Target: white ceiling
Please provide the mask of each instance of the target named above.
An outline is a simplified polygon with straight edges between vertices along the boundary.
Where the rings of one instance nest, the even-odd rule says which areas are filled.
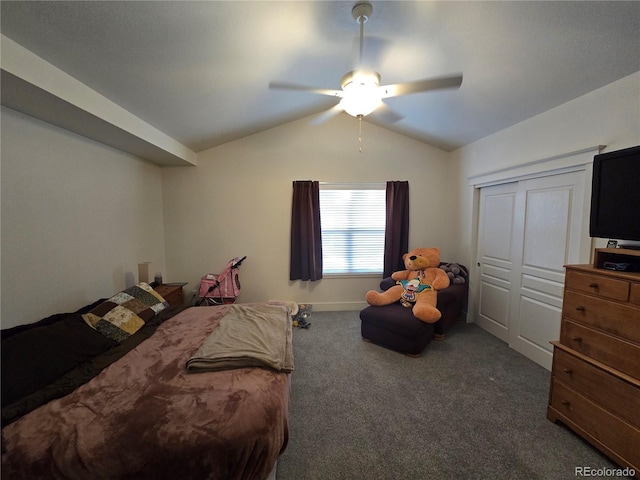
[[[195,152],[330,108],[337,99],[304,92],[269,90],[268,83],[273,80],[339,89],[341,76],[354,67],[359,29],[350,12],[356,1],[257,1],[157,1],[17,2],[1,1],[1,33],[67,73]],[[420,93],[385,100],[388,105],[405,118],[387,128],[451,151],[640,70],[640,2],[569,1],[531,2],[372,1],[374,12],[365,26],[365,47],[376,52],[375,69],[381,74],[383,85],[460,73],[465,77],[460,89]]]

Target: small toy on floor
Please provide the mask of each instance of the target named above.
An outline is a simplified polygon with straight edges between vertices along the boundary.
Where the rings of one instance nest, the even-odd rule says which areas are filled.
[[[295,320],[293,322],[293,326],[297,328],[302,328],[307,329],[312,325],[306,319],[302,318],[303,319]]]
[[[301,328],[308,329],[312,324],[307,320],[311,315],[312,305],[308,304],[298,304],[298,310],[297,314],[293,318],[293,326],[297,328]]]

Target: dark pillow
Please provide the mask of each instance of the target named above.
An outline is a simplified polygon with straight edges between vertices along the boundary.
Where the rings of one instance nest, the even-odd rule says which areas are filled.
[[[0,337],[2,341],[12,336],[27,330],[53,324],[65,318],[70,313],[58,313],[45,318],[37,322],[28,324],[19,325],[5,329],[0,330]],[[94,302],[79,309],[76,313],[86,313],[94,308],[106,300],[103,298]]]
[[[50,325],[60,321],[66,317],[68,313],[58,313],[45,318],[35,323],[19,325],[5,329],[1,329],[1,338],[3,342],[7,339],[13,336],[25,331]]]
[[[65,373],[91,358],[115,346],[116,342],[98,333],[85,323],[80,313],[57,314],[46,319],[47,321],[15,333],[2,341],[1,350],[2,379],[1,384],[1,402],[3,407],[51,383]]]

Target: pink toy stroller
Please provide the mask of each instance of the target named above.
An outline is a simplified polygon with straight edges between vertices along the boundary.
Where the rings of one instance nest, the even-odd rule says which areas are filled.
[[[199,293],[200,300],[195,305],[200,306],[204,301],[208,305],[214,305],[233,304],[240,292],[241,288],[239,280],[238,271],[241,264],[247,257],[245,256],[241,258],[236,257],[230,260],[224,270],[219,275],[207,274],[201,278]]]

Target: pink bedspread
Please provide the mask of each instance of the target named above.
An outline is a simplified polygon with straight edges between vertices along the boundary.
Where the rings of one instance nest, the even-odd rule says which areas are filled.
[[[262,368],[244,368],[219,372],[187,373],[185,363],[211,333],[229,306],[189,308],[161,325],[154,335],[70,395],[49,403],[3,429],[2,477],[9,479],[59,478],[64,479],[135,479],[142,478],[165,479],[263,479],[269,474],[288,440],[289,375]]]

